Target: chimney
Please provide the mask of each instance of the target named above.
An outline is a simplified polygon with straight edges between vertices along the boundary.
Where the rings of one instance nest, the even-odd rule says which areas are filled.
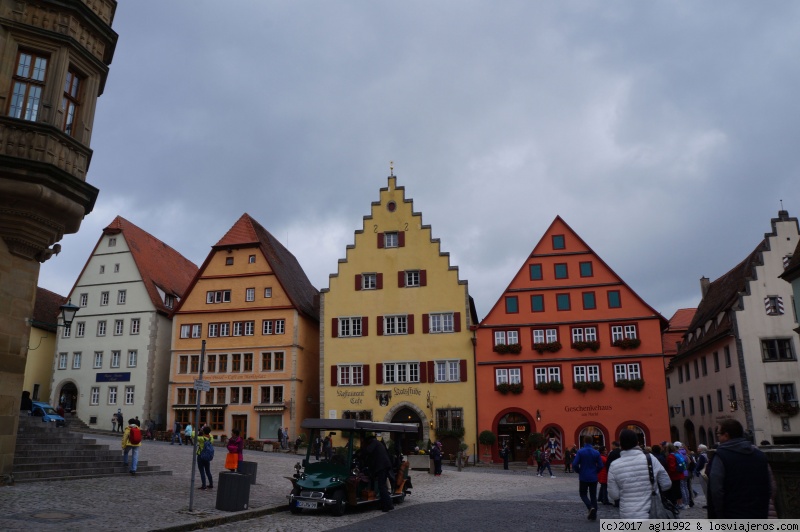
[[[700,282],[701,292],[702,298],[705,298],[707,293],[710,286],[710,282],[709,278],[705,277],[701,277]]]

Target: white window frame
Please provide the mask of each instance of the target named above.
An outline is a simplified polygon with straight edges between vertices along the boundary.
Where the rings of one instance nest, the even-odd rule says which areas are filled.
[[[126,290],[119,290],[118,293],[118,299],[117,304],[122,305],[126,304],[127,293],[126,295]]]
[[[495,382],[496,386],[502,384],[508,384],[509,373],[508,368],[495,368]]]
[[[90,405],[94,406],[99,405],[99,401],[100,389],[99,387],[93,387],[91,388],[90,397]]]
[[[117,386],[111,386],[108,390],[108,404],[111,405],[116,405],[117,403],[118,390]]]
[[[111,362],[110,367],[113,368],[119,368],[120,366],[121,355],[121,351],[117,350],[113,350],[112,352],[111,350]]]
[[[85,335],[85,322],[76,322],[76,338],[83,338]]]
[[[100,337],[104,337],[106,334],[106,325],[107,325],[105,320],[99,320],[97,326],[97,336]]]
[[[192,326],[188,324],[185,324],[180,326],[180,338],[189,338],[191,333]]]
[[[138,351],[136,350],[129,350],[127,359],[128,361],[127,367],[128,367],[132,368],[137,366],[138,358]]]
[[[254,334],[254,321],[248,321],[244,322],[244,336],[253,336]]]
[[[264,297],[267,298],[272,298],[272,288],[270,287],[266,287],[264,290]]]
[[[444,333],[450,333],[454,332],[454,313],[450,312],[448,313],[433,313],[429,315],[429,332],[433,334]]]
[[[514,330],[505,330],[501,331],[495,331],[494,338],[495,336],[495,345],[505,345],[518,344],[519,340],[518,331]]]
[[[582,382],[600,382],[600,377],[599,373],[600,369],[599,365],[582,365],[573,367],[573,380],[575,383]]]
[[[64,328],[63,326],[62,337],[63,338],[70,338],[71,336],[71,326],[65,326]]]
[[[435,382],[460,382],[460,360],[441,360],[439,361],[435,361]]]
[[[132,405],[134,404],[135,394],[135,386],[125,386],[125,405]]]
[[[343,364],[341,365],[337,365],[337,382],[339,386],[363,386],[363,364]]]
[[[94,363],[93,368],[98,369],[98,368],[102,368],[103,355],[103,351],[95,351],[94,355]]]
[[[255,288],[247,288],[246,290],[246,294],[245,301],[247,302],[251,302],[255,300]]]
[[[421,286],[420,270],[405,270],[405,287],[417,287]]]
[[[107,306],[109,303],[110,296],[108,291],[103,291],[105,292],[101,292],[100,302],[100,306]]]
[[[235,336],[242,336],[243,334],[243,322],[233,322],[233,328],[232,335]]]
[[[593,326],[589,327],[584,327],[584,334],[587,342],[592,341],[597,341],[597,327]]]
[[[230,323],[228,322],[224,322],[219,324],[219,336],[222,337],[226,337],[230,336]]]
[[[124,320],[115,320],[114,330],[114,334],[115,336],[119,336],[123,334],[124,330]]]
[[[641,363],[623,363],[619,364],[614,364],[614,374],[615,382],[622,380],[629,380],[640,379],[642,378],[641,367]]]
[[[548,367],[535,367],[535,384],[537,385],[543,383],[554,381],[562,382],[561,377],[560,371],[560,367],[556,366],[552,366]]]
[[[635,339],[638,337],[637,330],[637,326],[635,325],[625,325],[624,328],[624,334],[626,339]]]
[[[624,340],[624,331],[623,326],[611,326],[612,343],[618,341]]]
[[[509,368],[509,384],[521,384],[521,368]]]
[[[73,352],[73,360],[72,369],[79,369],[81,368],[81,364],[82,352]]]
[[[361,277],[361,290],[373,290],[377,289],[377,273],[363,273]]]
[[[67,369],[68,361],[68,353],[64,352],[60,352],[62,353],[59,353],[59,360],[58,369],[63,370]]]
[[[533,329],[533,343],[550,343],[558,341],[558,330],[555,328],[550,328],[546,329]]]
[[[399,236],[398,232],[384,232],[384,248],[395,248],[399,247]]]
[[[404,335],[408,334],[408,315],[389,315],[384,317],[384,327],[383,332],[385,336],[396,335]]]
[[[131,335],[135,335],[139,334],[140,330],[140,318],[132,318],[131,320],[130,333]]]
[[[275,334],[284,334],[285,332],[285,320],[281,319],[279,320],[275,320]]]
[[[272,320],[263,320],[262,325],[262,335],[269,335],[273,334],[274,327],[274,324]]]
[[[572,331],[572,342],[575,343],[580,342],[584,342],[584,329],[582,328],[573,328]]]
[[[79,297],[79,306],[82,307],[86,307],[88,304],[88,293],[81,293]]]
[[[338,337],[361,337],[363,332],[362,326],[363,324],[362,317],[359,316],[355,317],[341,317],[337,319],[338,323]]]
[[[383,367],[384,377],[383,382],[387,384],[420,383],[420,378],[419,362],[392,362],[390,363],[384,363]]]

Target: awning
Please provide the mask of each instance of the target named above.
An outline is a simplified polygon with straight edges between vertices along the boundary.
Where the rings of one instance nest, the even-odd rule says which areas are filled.
[[[172,409],[177,411],[184,410],[188,410],[193,411],[197,409],[197,405],[173,405]],[[200,410],[224,410],[227,405],[200,405]]]
[[[273,412],[278,413],[282,412],[286,409],[286,405],[273,405],[267,406],[257,405],[253,408],[257,412]]]

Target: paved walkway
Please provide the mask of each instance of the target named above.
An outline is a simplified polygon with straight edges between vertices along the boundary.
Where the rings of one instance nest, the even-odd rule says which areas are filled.
[[[301,459],[299,455],[245,451],[245,460],[257,463],[257,484],[251,485],[249,510],[241,512],[216,511],[216,490],[194,491],[193,510],[189,511],[191,467],[191,447],[174,445],[164,442],[144,441],[140,458],[174,473],[170,476],[144,476],[22,483],[0,489],[0,530],[122,530],[134,528],[141,530],[188,530],[211,527],[241,519],[261,518],[268,521],[272,513],[277,520],[289,515],[286,506],[293,466]],[[471,466],[458,473],[454,467],[445,467],[445,475],[435,478],[422,471],[412,471],[415,491],[406,501],[412,503],[496,499],[497,493],[516,493],[515,500],[573,502],[577,512],[585,511],[577,495],[577,475],[555,471],[558,479],[539,478],[531,468],[504,471],[500,468]],[[326,516],[319,516],[320,526],[309,526],[314,519],[296,521],[311,529],[323,529],[346,524],[342,521],[330,522]],[[121,437],[109,435],[85,435],[118,449]],[[225,449],[219,448],[211,467],[215,478],[222,468]],[[688,518],[703,518],[705,512],[699,508],[704,502],[701,494],[697,506],[682,515]],[[612,507],[601,507],[600,517],[614,517]],[[258,520],[240,524],[242,529],[247,529]],[[195,487],[199,487],[200,479],[197,473]]]

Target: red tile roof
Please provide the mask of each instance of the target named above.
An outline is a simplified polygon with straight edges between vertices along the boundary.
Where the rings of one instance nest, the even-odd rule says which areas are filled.
[[[682,339],[690,324],[697,309],[695,308],[678,309],[669,321],[669,325],[662,335],[662,344],[664,355],[674,355],[678,353],[677,345]]]
[[[44,324],[53,324],[53,326],[41,325],[36,325],[37,328],[46,330],[52,332],[56,332],[58,320],[61,311],[60,306],[66,303],[67,298],[43,288],[37,287],[36,297],[33,314],[33,319]]]
[[[171,311],[166,305],[158,290],[178,298],[183,297],[197,271],[198,267],[175,250],[158,239],[122,217],[118,216],[103,230],[103,234],[117,234],[122,233],[129,248],[154,307],[161,313],[169,315]]]

